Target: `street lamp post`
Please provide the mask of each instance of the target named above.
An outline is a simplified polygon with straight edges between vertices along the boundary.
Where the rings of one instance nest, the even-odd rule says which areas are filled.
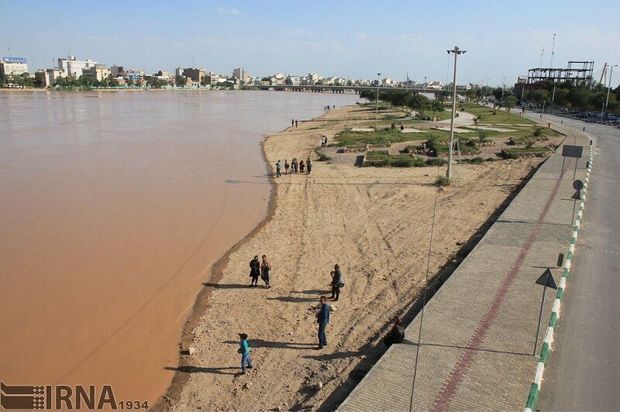
[[[450,127],[450,132],[449,155],[447,173],[448,180],[450,180],[452,176],[452,160],[453,156],[454,134],[454,123],[456,111],[456,92],[457,88],[456,84],[457,62],[457,55],[466,53],[466,51],[460,49],[456,46],[451,50],[447,50],[448,54],[454,54],[453,88],[452,113]]]
[[[381,73],[377,73],[377,84],[376,99],[376,103],[375,122],[375,130],[377,129],[378,115],[378,106],[379,92],[380,80],[379,80]]]
[[[606,115],[608,108],[608,103],[610,94],[612,77],[613,72],[613,68],[619,66],[617,65],[611,65],[610,68],[610,74],[609,78],[608,87],[604,109],[602,116],[601,120],[603,120],[602,117]]]

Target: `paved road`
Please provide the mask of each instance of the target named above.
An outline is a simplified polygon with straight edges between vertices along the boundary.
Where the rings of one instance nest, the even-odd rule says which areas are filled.
[[[584,214],[584,224],[581,229],[561,315],[556,329],[554,348],[546,367],[538,407],[541,411],[562,410],[600,410],[615,411],[620,410],[620,129],[564,119],[564,126],[574,127],[580,131],[584,125],[587,133],[596,139],[594,164]]]

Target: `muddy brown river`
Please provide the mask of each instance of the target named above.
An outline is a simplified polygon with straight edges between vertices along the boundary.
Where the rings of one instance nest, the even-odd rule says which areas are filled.
[[[321,114],[326,104],[344,105],[357,101],[356,95],[251,91],[217,92],[16,92],[0,93],[0,350],[0,379],[6,384],[55,385],[112,385],[116,400],[147,400],[151,406],[164,392],[175,372],[165,368],[176,367],[180,331],[212,263],[246,234],[266,215],[270,189],[259,144],[265,135],[290,126],[291,118],[308,119]]]

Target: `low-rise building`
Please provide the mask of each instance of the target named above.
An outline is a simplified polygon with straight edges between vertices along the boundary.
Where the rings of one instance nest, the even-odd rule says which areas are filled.
[[[123,66],[113,65],[110,67],[110,71],[113,77],[124,76],[125,73],[124,68]]]
[[[101,81],[108,78],[111,74],[111,70],[106,66],[102,64],[96,64],[95,66],[88,68],[82,69],[82,75],[96,80]]]
[[[186,68],[184,69],[183,70],[182,75],[189,79],[190,79],[195,83],[205,83],[205,81],[206,73],[204,69],[194,68]]]
[[[17,57],[2,57],[0,60],[0,77],[3,78],[20,75],[28,72],[27,62],[27,58]]]
[[[45,69],[45,77],[44,86],[47,88],[52,87],[57,81],[59,79],[63,77],[66,77],[64,72],[61,70],[57,68],[53,68],[49,69]]]
[[[70,56],[67,58],[58,58],[58,68],[66,73],[66,75],[71,77],[78,78],[83,74],[83,69],[89,69],[97,64],[97,62],[90,59],[86,60],[79,60],[74,56]]]

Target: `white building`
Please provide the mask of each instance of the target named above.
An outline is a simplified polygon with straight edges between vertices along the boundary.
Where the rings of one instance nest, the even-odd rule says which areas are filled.
[[[83,73],[83,69],[89,69],[97,64],[97,62],[90,59],[86,60],[77,60],[75,56],[70,56],[67,58],[58,58],[58,68],[63,71],[68,75],[66,76],[71,76],[75,78],[79,78]]]
[[[4,77],[23,74],[28,72],[27,62],[26,58],[14,57],[3,57],[0,60],[0,76]]]
[[[65,77],[63,72],[60,69],[54,68],[50,69],[46,69],[45,74],[45,87],[52,87],[56,81],[60,78]]]
[[[313,73],[309,73],[305,78],[304,84],[309,85],[316,85],[320,80],[321,82],[322,78],[319,74]]]
[[[289,75],[286,80],[286,83],[287,85],[298,86],[301,84],[301,76],[293,76]]]
[[[179,77],[183,76],[183,71],[185,70],[181,67],[177,67],[175,70],[175,77]]]
[[[232,77],[237,80],[241,82],[243,84],[250,84],[252,81],[252,77],[242,66],[241,68],[237,68],[233,70],[233,72]]]

